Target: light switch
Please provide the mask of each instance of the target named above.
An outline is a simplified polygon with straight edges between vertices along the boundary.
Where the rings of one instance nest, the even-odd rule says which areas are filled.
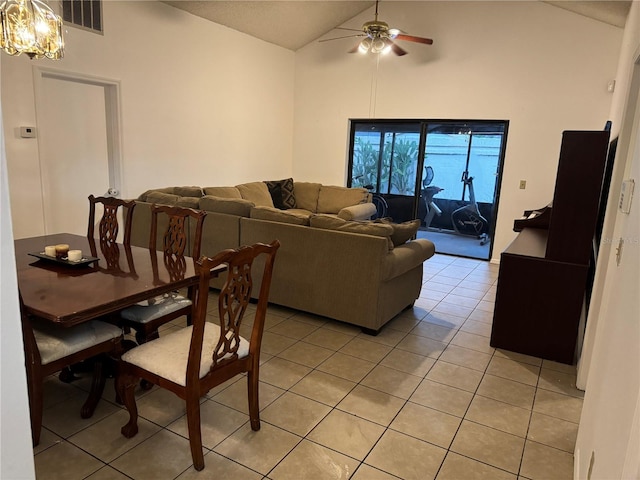
[[[526,187],[526,180],[520,180],[519,188],[521,189],[525,189]]]
[[[36,128],[34,127],[33,127],[24,126],[20,127],[20,136],[23,138],[35,138],[36,136]]]

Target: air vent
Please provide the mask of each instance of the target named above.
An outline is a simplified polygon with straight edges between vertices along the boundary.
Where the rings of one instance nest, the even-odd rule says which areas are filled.
[[[102,33],[103,29],[102,20],[102,0],[62,0],[62,5],[63,19],[65,23],[98,33]]]

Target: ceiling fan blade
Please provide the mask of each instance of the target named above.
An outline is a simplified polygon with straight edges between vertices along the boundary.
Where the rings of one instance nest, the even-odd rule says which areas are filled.
[[[433,44],[433,40],[428,38],[419,37],[415,36],[402,34],[398,34],[394,39],[399,40],[409,41],[419,43],[430,45]]]
[[[349,35],[325,39],[318,40],[318,42],[324,42],[341,39],[347,38],[351,38],[365,36],[364,34],[359,34],[361,35]]]
[[[389,45],[392,51],[398,56],[402,56],[407,54],[407,52],[398,45],[390,40],[389,41]]]
[[[341,30],[354,31],[358,32],[362,32],[362,29],[356,29],[341,27],[336,27],[333,29]]]
[[[359,41],[353,48],[348,51],[348,53],[357,53],[359,51],[360,43]]]

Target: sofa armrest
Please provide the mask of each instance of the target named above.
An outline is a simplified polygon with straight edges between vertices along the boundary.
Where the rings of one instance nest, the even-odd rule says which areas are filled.
[[[382,276],[385,281],[395,278],[423,263],[426,260],[435,254],[435,245],[430,241],[426,239],[416,239],[395,247],[385,258],[383,269]]]
[[[338,217],[348,221],[357,220],[369,220],[376,212],[376,206],[372,203],[363,203],[360,204],[349,206],[341,209],[338,213]]]

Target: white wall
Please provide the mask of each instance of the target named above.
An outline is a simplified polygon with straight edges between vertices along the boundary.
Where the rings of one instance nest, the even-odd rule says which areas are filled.
[[[352,39],[310,44],[296,53],[294,152],[293,178],[345,185],[349,118],[431,118],[508,119],[510,124],[493,256],[495,260],[513,237],[513,220],[521,216],[524,210],[543,206],[552,200],[562,130],[601,129],[608,118],[611,99],[606,84],[614,78],[623,30],[540,2],[399,2],[382,2],[379,10],[381,19],[412,34],[434,38],[434,46],[400,43],[410,54],[403,57],[383,56],[376,67],[377,57],[346,53],[358,40]],[[355,28],[374,17],[372,8],[344,25]],[[527,190],[518,190],[519,179],[527,180]],[[344,33],[335,30],[323,38],[331,38]]]
[[[204,20],[159,2],[103,2],[104,36],[98,35],[70,27],[66,28],[66,51],[64,59],[57,62],[31,61],[26,57],[2,56],[2,97],[15,237],[19,238],[43,233],[38,143],[32,139],[20,139],[17,128],[21,125],[37,125],[32,66],[38,65],[70,72],[120,81],[122,115],[123,197],[133,197],[149,188],[173,185],[223,185],[290,176],[292,171],[294,53],[290,51]],[[60,188],[71,188],[74,182],[70,182]]]
[[[640,102],[640,5],[634,1],[627,21],[618,71],[620,89],[612,106],[612,118],[619,120],[620,141],[605,224],[604,238],[610,240],[615,248],[619,238],[625,239],[620,264],[617,266],[615,249],[610,247],[601,256],[597,264],[595,291],[587,326],[584,355],[579,374],[586,377],[586,391],[575,451],[576,478],[597,480],[622,479],[638,479],[640,474],[640,300],[638,293],[640,285],[640,200],[637,187],[630,215],[622,213],[617,208],[621,180],[631,178],[640,183]]]

